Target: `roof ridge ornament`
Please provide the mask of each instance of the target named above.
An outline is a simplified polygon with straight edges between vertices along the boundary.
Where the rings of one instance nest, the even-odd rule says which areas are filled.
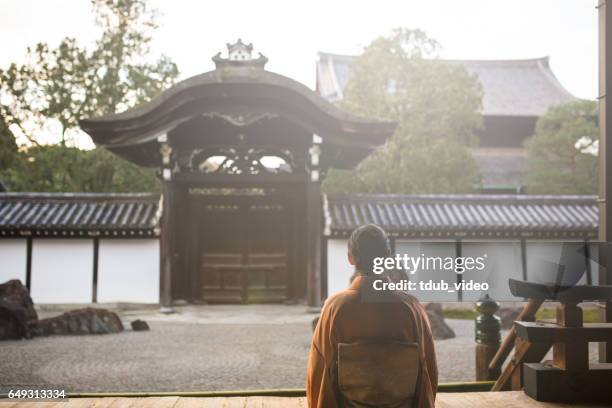
[[[228,52],[227,54],[227,58],[223,58],[219,51],[212,59],[215,64],[217,69],[224,67],[241,67],[246,66],[262,68],[263,69],[268,60],[263,54],[259,52],[259,56],[256,59],[252,57],[253,45],[252,43],[246,44],[239,38],[234,44],[228,43],[226,44]]]

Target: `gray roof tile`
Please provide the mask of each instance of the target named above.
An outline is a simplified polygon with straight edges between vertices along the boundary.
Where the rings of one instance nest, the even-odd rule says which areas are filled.
[[[598,225],[598,210],[595,196],[533,196],[511,195],[410,195],[354,194],[350,195],[328,195],[324,196],[325,232],[327,236],[345,236],[358,226],[368,223],[376,223],[386,229],[393,235],[419,238],[436,237],[570,237],[591,238],[596,236]],[[15,236],[32,234],[36,236],[75,236],[95,234],[119,236],[154,236],[159,225],[159,194],[120,194],[0,193],[0,236]]]
[[[156,194],[92,194],[80,193],[76,194],[62,193],[0,193],[0,236],[15,236],[32,234],[36,236],[79,236],[95,234],[125,236],[146,236],[155,235],[155,230],[159,223],[157,210],[160,196]]]
[[[325,195],[325,235],[332,236],[345,236],[358,226],[369,223],[378,224],[393,235],[423,238],[433,236],[458,237],[565,237],[595,238],[598,227],[598,209],[595,196],[537,196],[515,195],[396,195],[374,194],[353,194],[349,195]]]

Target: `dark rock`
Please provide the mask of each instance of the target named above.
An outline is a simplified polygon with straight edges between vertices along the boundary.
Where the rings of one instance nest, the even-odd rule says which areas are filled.
[[[31,337],[30,331],[27,323],[25,310],[20,306],[13,302],[1,299],[0,300],[0,340],[18,339]]]
[[[429,303],[424,307],[428,315],[432,331],[433,336],[435,340],[442,340],[452,338],[456,336],[452,328],[446,324],[444,319],[442,305],[439,303]]]
[[[439,303],[428,303],[425,305],[425,309],[428,313],[429,314],[434,314],[443,317],[443,308],[441,304]]]
[[[316,328],[320,318],[320,316],[316,316],[312,321],[311,323],[312,327],[313,332]]]
[[[20,280],[14,279],[6,282],[0,285],[0,299],[12,302],[23,308],[26,320],[37,320],[38,318],[34,305],[29,293],[28,289],[24,286]]]
[[[27,289],[19,280],[10,280],[0,285],[0,340],[9,339],[29,338],[35,336],[78,334],[95,334],[116,333],[123,330],[123,326],[118,316],[113,312],[102,309],[86,308],[69,311],[59,316],[47,319],[39,320],[31,298]]]
[[[98,334],[117,333],[123,331],[123,325],[116,313],[104,309],[84,308],[66,312],[59,316],[40,320],[30,323],[30,328],[33,334],[37,336],[61,335]]]
[[[514,322],[518,317],[521,311],[521,308],[501,307],[496,314],[500,317],[501,321],[501,329],[508,330],[512,328]]]
[[[30,338],[29,322],[37,320],[37,315],[27,288],[18,280],[10,280],[0,285],[0,340]]]
[[[149,326],[146,321],[145,321],[138,319],[136,320],[131,322],[131,324],[132,330],[137,331],[146,331],[150,330]]]

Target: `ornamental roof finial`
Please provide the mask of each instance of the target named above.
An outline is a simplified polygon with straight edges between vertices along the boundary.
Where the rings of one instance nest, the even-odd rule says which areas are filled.
[[[252,54],[253,47],[252,43],[248,44],[243,43],[240,38],[233,44],[227,43],[228,55],[228,60],[238,61],[251,60],[252,58],[251,54]]]
[[[259,56],[256,60],[252,56],[253,47],[252,43],[246,44],[239,38],[234,44],[227,43],[228,57],[226,58],[221,57],[221,52],[217,53],[213,58],[217,68],[225,66],[255,66],[263,68],[268,59],[259,52]]]

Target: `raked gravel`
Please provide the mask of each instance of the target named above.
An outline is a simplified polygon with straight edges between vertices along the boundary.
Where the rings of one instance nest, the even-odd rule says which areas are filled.
[[[278,388],[304,388],[306,368],[311,332],[311,321],[314,315],[306,313],[303,306],[204,306],[179,308],[179,314],[161,315],[154,310],[122,311],[121,315],[127,329],[121,334],[81,336],[64,336],[0,342],[0,387],[4,390],[21,386],[63,387],[72,392],[181,391],[236,390]],[[435,342],[440,382],[474,381],[474,322],[469,320],[446,320],[457,334],[457,338]],[[147,320],[152,330],[143,332],[132,332],[128,322],[136,318]]]

